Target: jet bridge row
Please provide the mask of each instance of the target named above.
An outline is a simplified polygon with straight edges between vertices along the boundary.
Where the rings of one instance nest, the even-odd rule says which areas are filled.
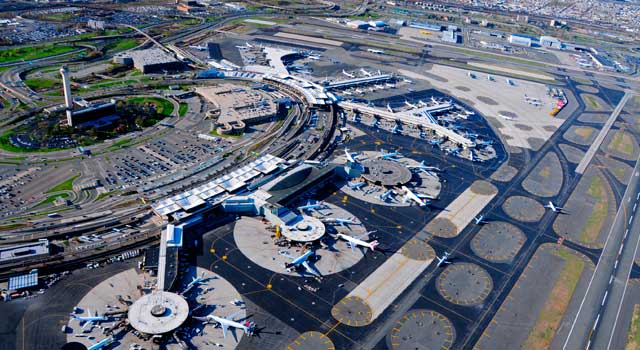
[[[475,146],[474,142],[463,136],[458,134],[452,130],[433,122],[427,118],[419,118],[407,112],[394,112],[394,113],[376,108],[356,103],[344,101],[339,102],[339,106],[345,110],[349,111],[358,112],[389,120],[422,127],[433,131],[441,137],[446,137],[450,140],[457,143],[466,148]]]
[[[329,90],[334,89],[340,89],[369,84],[372,84],[382,82],[386,82],[393,79],[395,77],[390,74],[380,74],[382,75],[377,75],[369,77],[356,78],[340,81],[330,83],[326,85],[325,84],[325,88]]]

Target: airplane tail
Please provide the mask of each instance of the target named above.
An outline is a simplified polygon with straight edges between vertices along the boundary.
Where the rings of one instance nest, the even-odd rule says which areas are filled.
[[[372,251],[375,251],[375,249],[379,244],[380,243],[376,240],[375,240],[371,242],[370,243],[370,247]]]

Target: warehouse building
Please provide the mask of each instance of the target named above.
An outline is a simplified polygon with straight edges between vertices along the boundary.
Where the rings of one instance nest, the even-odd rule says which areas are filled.
[[[114,62],[118,61],[117,63],[132,65],[143,73],[151,73],[166,70],[181,70],[184,66],[182,62],[170,54],[158,48],[150,48],[150,49],[130,51],[124,54],[114,57]]]
[[[448,43],[457,44],[459,41],[459,35],[454,31],[452,30],[442,31],[441,41]]]
[[[542,47],[546,47],[556,49],[562,49],[562,42],[558,39],[554,37],[548,36],[541,36],[539,40],[539,45]]]
[[[515,34],[511,34],[509,37],[508,41],[513,45],[523,46],[527,47],[531,47],[532,43],[532,39],[529,37],[524,36]]]

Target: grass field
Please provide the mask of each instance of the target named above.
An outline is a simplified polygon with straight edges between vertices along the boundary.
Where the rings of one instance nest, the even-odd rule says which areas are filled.
[[[89,85],[87,89],[82,89],[82,91],[93,91],[98,90],[104,88],[108,88],[117,86],[122,85],[120,86],[133,85],[138,83],[138,81],[134,80],[115,80],[113,81],[107,81],[93,84]]]
[[[587,192],[590,196],[596,200],[593,210],[584,226],[579,238],[580,242],[588,243],[592,243],[596,241],[601,231],[609,212],[607,197],[604,192],[605,192],[604,184],[599,176],[593,176],[590,186]]]
[[[614,136],[612,141],[608,148],[611,150],[630,156],[633,155],[633,141],[631,137],[626,133],[621,131],[617,131]]]
[[[242,136],[240,135],[226,135],[218,134],[216,130],[215,129],[209,132],[209,134],[213,136],[224,138],[238,139]]]
[[[186,114],[189,108],[189,105],[186,103],[182,102],[181,101],[179,105],[179,109],[178,113],[179,117],[184,117]]]
[[[640,350],[640,305],[636,304],[634,307],[632,319],[627,337],[627,341],[626,343],[625,350]]]
[[[159,114],[167,116],[172,115],[174,108],[173,104],[169,101],[163,98],[155,97],[136,97],[128,99],[128,103],[141,104],[139,105],[148,104],[153,104]]]
[[[21,60],[25,60],[26,61],[45,57],[69,52],[75,50],[76,48],[70,45],[58,44],[47,44],[45,45],[39,45],[29,46],[0,50],[0,63],[4,63]]]
[[[34,208],[43,206],[53,202],[58,198],[68,198],[70,194],[66,193],[60,193],[62,194],[57,194],[48,196],[48,197],[39,203],[34,206]]]
[[[585,261],[577,256],[562,249],[554,253],[563,258],[565,262],[557,279],[533,328],[523,346],[523,349],[531,350],[550,349],[553,339],[575,290],[576,286],[585,267]]]
[[[95,201],[100,201],[115,194],[117,192],[115,191],[108,191],[110,192],[105,192],[101,193],[96,197]]]
[[[135,39],[131,38],[120,38],[122,39],[117,39],[110,42],[106,45],[105,46],[106,51],[111,52],[117,52],[127,50],[137,46],[139,44],[138,43]]]
[[[21,223],[12,223],[10,224],[0,225],[0,231],[4,231],[16,229],[25,227],[28,225]]]
[[[73,182],[81,175],[77,174],[53,187],[44,193],[53,193],[63,191],[72,191],[73,189]]]
[[[125,138],[113,143],[112,145],[107,148],[107,151],[112,151],[127,147],[131,144],[133,140],[130,138]]]
[[[48,89],[55,88],[61,86],[60,82],[56,80],[44,78],[31,78],[33,79],[28,79],[24,80],[24,83],[30,88],[36,91],[46,90]]]
[[[594,130],[594,129],[587,127],[578,127],[575,129],[575,133],[582,138],[586,140],[587,139],[593,134]]]
[[[597,100],[592,96],[589,95],[585,96],[585,100],[586,99],[589,106],[593,109],[600,109],[601,107]]]

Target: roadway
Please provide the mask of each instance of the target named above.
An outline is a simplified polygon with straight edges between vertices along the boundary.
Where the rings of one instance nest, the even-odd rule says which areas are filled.
[[[563,350],[576,349],[608,349],[615,334],[614,330],[619,317],[630,274],[640,239],[640,223],[635,213],[640,196],[640,159],[638,159],[630,182],[623,196],[622,201],[608,235],[602,252],[575,317],[563,346]]]

